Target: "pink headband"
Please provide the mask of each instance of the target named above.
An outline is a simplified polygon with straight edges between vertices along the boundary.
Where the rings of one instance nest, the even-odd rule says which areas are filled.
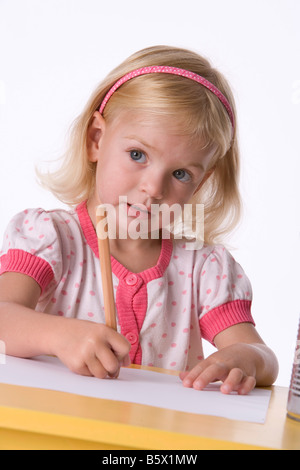
[[[174,67],[164,66],[149,66],[132,71],[125,75],[116,82],[113,86],[108,92],[104,98],[98,111],[102,114],[107,103],[110,98],[117,89],[123,84],[133,78],[143,75],[154,73],[164,73],[176,75],[191,79],[197,82],[205,87],[215,94],[221,102],[225,108],[228,114],[232,124],[233,129],[234,127],[234,116],[233,111],[227,99],[221,92],[221,91],[210,82],[203,77],[192,72],[182,69]]]

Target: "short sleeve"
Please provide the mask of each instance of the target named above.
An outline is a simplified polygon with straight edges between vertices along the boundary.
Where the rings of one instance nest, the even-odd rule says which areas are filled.
[[[5,232],[4,237],[2,250],[0,253],[0,275],[6,272],[16,272],[28,275],[31,277],[41,286],[42,293],[52,281],[58,283],[61,276],[62,268],[62,253],[60,243],[60,239],[56,224],[51,214],[41,209],[27,209],[16,215],[10,222]]]
[[[231,254],[222,246],[216,246],[206,258],[201,272],[199,298],[200,305],[199,318],[202,337],[212,343],[215,336],[222,331],[236,324],[246,322],[255,324],[251,314],[252,290],[250,282],[242,268],[235,260]]]

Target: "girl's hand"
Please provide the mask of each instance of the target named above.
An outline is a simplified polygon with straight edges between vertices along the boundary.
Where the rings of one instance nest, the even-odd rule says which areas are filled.
[[[98,324],[88,321],[73,319],[66,319],[60,318],[61,321],[59,334],[56,330],[53,340],[52,353],[58,357],[70,370],[78,374],[88,376],[93,376],[99,378],[104,378],[108,376],[114,379],[118,377],[121,366],[130,366],[129,352],[131,347],[129,342],[121,335],[112,329],[103,324]]]
[[[189,372],[182,372],[180,376],[184,386],[200,390],[204,389],[209,383],[219,380],[223,382],[221,389],[221,393],[228,394],[235,391],[242,395],[248,394],[256,386],[256,369],[254,357],[256,354],[256,347],[249,344],[234,344],[218,351],[199,363]]]
[[[131,345],[124,337],[112,329],[104,325],[82,320],[66,318],[34,311],[41,293],[40,287],[36,281],[29,276],[18,273],[8,273],[0,275],[0,323],[1,339],[6,343],[6,353],[13,356],[22,357],[32,357],[40,355],[55,355],[71,370],[76,373],[100,378],[111,377],[117,377],[121,366],[126,366],[130,365],[129,353]]]
[[[246,323],[242,323],[233,326],[223,331],[214,337],[214,342],[218,351],[199,363],[190,372],[182,372],[180,375],[184,386],[201,390],[207,386],[210,382],[218,381],[222,381],[221,391],[226,394],[236,391],[240,394],[248,394],[256,385],[261,386],[271,386],[276,380],[278,373],[278,362],[276,357],[272,350],[267,347],[252,324]]]

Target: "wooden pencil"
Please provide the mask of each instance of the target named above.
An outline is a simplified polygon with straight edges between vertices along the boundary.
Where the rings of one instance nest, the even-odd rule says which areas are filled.
[[[111,259],[109,242],[107,210],[104,205],[99,205],[96,210],[96,224],[97,222],[96,231],[98,240],[99,256],[102,280],[102,285],[104,301],[105,319],[106,325],[117,331],[116,309],[114,298],[114,292],[112,278]]]

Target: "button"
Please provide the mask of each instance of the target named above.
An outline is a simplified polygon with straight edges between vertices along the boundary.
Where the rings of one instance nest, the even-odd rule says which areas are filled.
[[[136,344],[137,340],[138,342],[138,337],[135,333],[131,332],[128,332],[125,336],[126,338],[130,343],[132,345]]]
[[[125,279],[126,284],[130,286],[133,286],[137,284],[138,278],[135,274],[132,273],[128,275],[127,276]]]

